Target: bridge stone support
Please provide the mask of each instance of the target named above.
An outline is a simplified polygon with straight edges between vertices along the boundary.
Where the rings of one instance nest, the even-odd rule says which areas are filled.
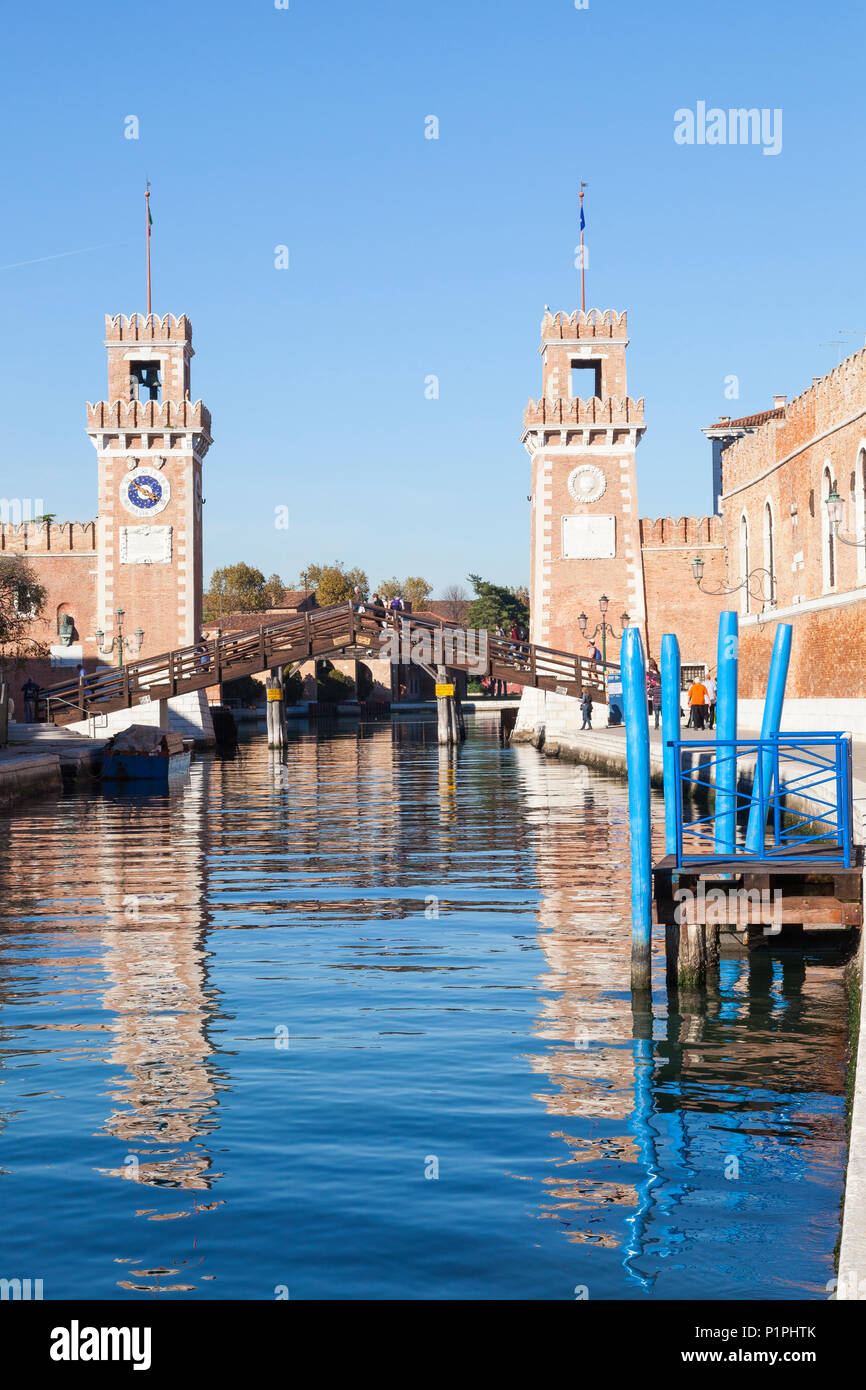
[[[85,737],[106,738],[134,724],[139,724],[170,729],[194,740],[197,747],[207,747],[215,744],[212,719],[204,690],[197,690],[177,696],[102,714],[96,708],[86,721],[72,721],[65,727]]]

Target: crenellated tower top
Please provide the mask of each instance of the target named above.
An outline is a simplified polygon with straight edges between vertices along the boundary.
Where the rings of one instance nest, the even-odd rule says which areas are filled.
[[[592,309],[585,312],[576,311],[569,315],[564,312],[553,313],[546,309],[541,326],[542,343],[552,340],[568,340],[599,339],[627,341],[627,312]]]
[[[160,315],[135,313],[129,316],[121,314],[105,316],[106,334],[106,341],[166,341],[174,339],[181,339],[191,344],[192,334],[192,325],[186,315],[175,316],[171,314]]]
[[[542,391],[538,402],[531,401],[524,414],[524,432],[537,425],[539,413],[544,421],[558,418],[564,424],[591,424],[598,420],[608,424],[637,424],[640,432],[644,426],[644,402],[632,402],[628,396],[626,376],[626,352],[629,337],[626,311],[593,309],[553,314],[547,309],[541,324]],[[637,442],[638,435],[636,431],[631,442]]]
[[[192,326],[186,315],[132,314],[128,315],[106,315],[106,346],[108,357],[108,402],[123,401],[180,402],[190,397],[190,364],[194,351],[192,345]]]

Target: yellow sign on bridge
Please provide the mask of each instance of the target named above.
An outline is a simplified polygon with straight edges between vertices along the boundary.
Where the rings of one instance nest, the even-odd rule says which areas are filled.
[[[455,688],[453,683],[449,684],[439,684],[437,683],[435,687],[436,698],[453,697],[455,693]]]

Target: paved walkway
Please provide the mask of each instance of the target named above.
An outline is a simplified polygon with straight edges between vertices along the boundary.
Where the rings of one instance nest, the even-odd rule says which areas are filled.
[[[0,750],[0,806],[7,807],[25,797],[59,789],[62,785],[63,768],[71,768],[77,771],[89,768],[94,755],[104,746],[104,740],[94,740],[49,725],[9,723],[9,744]]]

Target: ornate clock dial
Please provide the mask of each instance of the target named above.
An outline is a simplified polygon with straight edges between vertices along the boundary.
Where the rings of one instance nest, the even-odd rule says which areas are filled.
[[[125,508],[135,515],[148,516],[158,514],[166,507],[170,499],[170,486],[168,478],[163,474],[147,468],[138,468],[125,476],[121,484],[120,499]]]

